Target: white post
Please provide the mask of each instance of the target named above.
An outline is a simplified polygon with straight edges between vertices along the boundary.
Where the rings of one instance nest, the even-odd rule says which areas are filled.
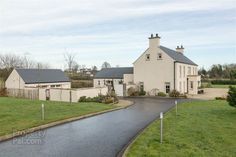
[[[163,135],[163,113],[161,111],[160,116],[160,121],[161,119],[160,128],[160,142],[162,145]]]
[[[42,116],[42,120],[44,120],[44,104],[41,105]]]
[[[175,100],[176,112],[176,117],[177,115],[178,107],[177,103],[178,104],[177,100]]]

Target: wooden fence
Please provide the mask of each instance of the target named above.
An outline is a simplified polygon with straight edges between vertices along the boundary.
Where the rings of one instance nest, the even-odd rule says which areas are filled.
[[[7,89],[7,95],[10,97],[22,98],[38,100],[39,98],[39,94],[38,89],[34,88],[30,89],[32,88],[28,89]]]
[[[0,89],[4,88],[5,87],[3,79],[0,78]]]

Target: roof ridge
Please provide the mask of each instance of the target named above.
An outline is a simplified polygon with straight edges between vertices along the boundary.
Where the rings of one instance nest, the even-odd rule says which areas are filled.
[[[176,51],[167,47],[161,45],[160,48],[160,49],[166,53],[168,55],[174,60],[178,62],[184,63],[187,64],[196,65],[197,67],[197,64],[193,62],[193,61],[183,54]]]

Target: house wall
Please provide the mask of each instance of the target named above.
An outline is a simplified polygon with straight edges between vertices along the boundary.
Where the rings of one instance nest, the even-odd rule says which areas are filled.
[[[124,81],[124,83],[127,84],[133,84],[134,80],[134,75],[132,74],[125,74],[123,75]]]
[[[55,88],[70,89],[71,87],[71,82],[59,82],[55,83],[41,83],[37,84],[39,83],[35,84],[25,84],[25,88],[35,88],[39,86],[43,88]],[[55,87],[58,85],[61,85],[59,87]]]
[[[176,77],[175,82],[176,90],[180,92],[181,93],[187,93],[187,81],[188,75],[198,75],[198,73],[197,66],[193,65],[186,64],[182,63],[177,63],[179,62],[175,63],[175,69]],[[190,67],[190,72],[189,70]]]
[[[105,87],[106,85],[106,81],[113,81],[114,85],[116,84],[120,84],[120,81],[124,82],[123,81],[125,80],[121,79],[93,79],[93,83],[95,88],[101,87]],[[100,85],[99,83],[100,81]]]
[[[200,82],[201,78],[200,75],[190,75],[192,76],[188,76],[189,83],[188,84],[188,94],[194,94],[192,95],[198,94],[198,87],[200,86]],[[192,86],[193,85],[191,88],[191,82],[193,83]]]
[[[81,88],[76,90],[64,89],[49,89],[50,94],[50,100],[53,101],[59,101],[70,102],[71,99],[71,102],[78,102],[79,98],[83,96],[90,97],[94,97],[100,95],[98,94],[106,95],[108,91],[108,88],[106,87],[102,88]],[[39,92],[39,100],[46,100],[46,89],[40,89]]]
[[[145,51],[134,63],[134,82],[135,84],[139,84],[141,82],[145,83],[144,84],[144,89],[146,92],[150,92],[154,89],[159,89],[159,91],[165,92],[165,83],[169,82],[170,84],[170,90],[174,90],[174,63],[172,58],[170,57],[158,47],[156,46],[150,46],[150,48]],[[146,54],[150,54],[150,59],[148,62],[146,59]],[[162,59],[158,59],[158,54],[161,53],[162,55]]]
[[[20,76],[15,69],[14,69],[10,75],[9,76],[5,83],[5,87],[9,89],[24,89],[25,83],[24,81]]]

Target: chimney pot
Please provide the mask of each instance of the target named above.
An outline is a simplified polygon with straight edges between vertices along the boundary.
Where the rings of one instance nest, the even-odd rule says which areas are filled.
[[[153,34],[151,34],[151,38],[153,38]]]
[[[176,49],[176,51],[183,54],[184,52],[184,48],[182,44],[181,46],[177,46]]]

